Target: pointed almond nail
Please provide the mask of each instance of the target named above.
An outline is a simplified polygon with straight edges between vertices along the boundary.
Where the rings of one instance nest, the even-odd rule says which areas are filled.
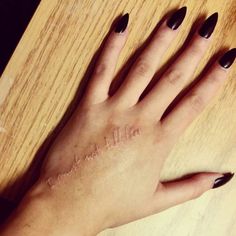
[[[216,188],[220,187],[230,181],[234,175],[234,173],[232,173],[228,172],[230,173],[226,173],[221,177],[216,179],[212,188]]]
[[[120,33],[124,32],[127,27],[129,19],[129,15],[127,12],[126,14],[122,16],[120,20],[118,22],[116,26],[115,31],[116,33]]]
[[[199,31],[199,34],[201,37],[208,38],[210,37],[214,30],[217,22],[218,20],[218,14],[217,12],[213,14],[207,18],[201,27]]]
[[[180,9],[173,13],[169,20],[167,22],[167,26],[173,30],[176,30],[182,23],[184,19],[186,14],[187,8],[185,5],[184,7],[180,8]]]
[[[220,58],[219,63],[222,67],[226,69],[230,67],[233,63],[235,59],[236,55],[236,48],[234,48],[228,51]]]

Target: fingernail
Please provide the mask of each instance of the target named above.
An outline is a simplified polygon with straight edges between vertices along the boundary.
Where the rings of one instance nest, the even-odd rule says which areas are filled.
[[[173,30],[175,30],[180,26],[184,19],[186,14],[187,8],[185,5],[184,7],[180,8],[180,9],[173,13],[169,20],[167,22],[167,26]]]
[[[234,175],[234,173],[232,173],[228,172],[230,173],[226,173],[221,177],[216,179],[212,188],[216,188],[220,187],[230,181]]]
[[[218,14],[217,12],[213,14],[207,18],[201,27],[199,31],[199,35],[205,38],[209,38],[213,32],[215,28],[218,18]]]
[[[236,55],[236,48],[234,48],[228,51],[220,58],[219,63],[223,68],[229,68],[233,63],[235,59]]]
[[[127,27],[129,19],[129,15],[127,12],[126,14],[122,16],[120,20],[118,22],[116,26],[115,31],[116,33],[120,33],[124,32]]]

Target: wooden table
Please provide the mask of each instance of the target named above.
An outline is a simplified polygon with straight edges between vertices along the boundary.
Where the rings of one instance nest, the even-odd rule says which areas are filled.
[[[183,5],[187,5],[188,12],[180,33],[163,60],[163,64],[180,49],[188,35],[193,24],[197,26],[208,14],[219,11],[219,21],[214,34],[213,42],[202,61],[193,79],[197,77],[210,59],[231,47],[235,47],[236,29],[236,2],[232,0],[217,1],[213,0],[203,1],[193,1],[124,0],[120,1],[110,0],[42,0],[36,12],[2,76],[0,82],[0,148],[1,152],[0,167],[0,186],[1,196],[18,201],[36,177],[40,164],[45,152],[68,115],[63,117],[72,101],[75,96],[79,97],[77,90],[82,91],[81,80],[88,78],[94,63],[94,55],[108,32],[113,21],[121,14],[126,12],[130,12],[130,35],[119,61],[117,72],[119,72],[130,56],[145,40],[155,27],[158,21],[167,13]],[[187,173],[204,170],[217,171],[236,171],[236,71],[234,66],[227,81],[219,94],[199,117],[194,122],[176,145],[164,166],[162,177],[163,180],[179,177]],[[236,180],[232,180],[229,184],[219,189],[209,191],[197,199],[165,211],[159,214],[101,233],[101,235],[131,236],[168,236],[172,235],[191,236],[232,236],[236,235],[236,191],[234,187]],[[62,124],[58,122],[63,118]]]

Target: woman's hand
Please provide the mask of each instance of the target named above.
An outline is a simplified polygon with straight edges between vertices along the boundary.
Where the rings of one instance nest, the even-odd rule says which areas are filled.
[[[210,38],[217,21],[217,12],[209,17],[194,36],[188,46],[173,64],[169,67],[149,93],[140,101],[140,96],[159,68],[159,64],[164,54],[178,33],[181,24],[185,16],[185,7],[174,13],[168,21],[163,23],[155,34],[151,42],[135,62],[121,86],[113,96],[108,96],[118,57],[126,41],[128,34],[127,26],[128,22],[128,14],[123,16],[107,40],[105,47],[98,61],[91,79],[81,103],[59,135],[48,153],[39,180],[30,192],[30,195],[40,196],[50,202],[51,215],[56,215],[57,221],[53,221],[59,235],[76,235],[81,231],[81,235],[94,234],[104,229],[117,226],[161,211],[175,205],[197,197],[208,190],[222,185],[231,179],[233,175],[229,173],[225,174],[214,172],[195,174],[185,179],[168,182],[160,182],[160,175],[163,164],[175,143],[195,118],[202,111],[226,80],[228,69],[235,57],[235,49],[231,50],[212,66],[199,82],[188,92],[168,115],[162,118],[164,111],[189,81],[210,43]]]

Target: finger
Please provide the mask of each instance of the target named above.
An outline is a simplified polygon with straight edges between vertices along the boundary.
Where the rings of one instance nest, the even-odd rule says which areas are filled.
[[[128,74],[125,80],[120,87],[117,92],[112,98],[113,102],[115,100],[119,105],[121,107],[128,107],[136,104],[141,94],[152,78],[158,68],[159,63],[163,55],[166,51],[173,40],[176,36],[178,32],[177,28],[178,28],[184,19],[186,12],[187,7],[183,7],[173,14],[169,20],[164,22],[160,27],[153,37],[150,44],[146,47],[142,53],[137,59]]]
[[[204,23],[198,32],[194,36],[186,50],[180,55],[175,63],[167,70],[154,87],[144,98],[139,104],[145,113],[153,115],[155,119],[160,119],[164,112],[168,106],[174,99],[184,87],[191,77],[196,69],[200,61],[209,45],[209,38],[214,29],[218,18],[218,14],[214,12]]]
[[[223,64],[215,63],[214,65],[206,75],[185,95],[176,106],[161,122],[162,127],[171,135],[177,137],[183,133],[188,126],[200,113],[217,93],[222,86],[224,82],[227,77],[227,69],[225,69]],[[223,61],[229,65],[229,61],[232,65],[236,55],[236,48],[229,51],[221,58],[220,63]]]
[[[127,39],[128,31],[127,27],[129,18],[129,14],[127,12],[118,22],[114,30],[108,38],[106,42],[103,50],[97,61],[91,80],[89,84],[86,92],[87,92],[86,96],[87,102],[92,103],[98,103],[103,101],[107,99],[108,95],[109,88],[114,75],[119,55],[120,55],[121,51],[124,46]]]
[[[214,172],[202,172],[204,173],[199,173],[192,176],[186,179],[179,180],[161,183],[158,187],[156,192],[154,193],[153,200],[153,206],[154,204],[153,210],[158,212],[171,207],[199,197],[204,193],[209,190],[213,188],[217,188],[225,184],[231,180],[234,174],[232,173],[227,173],[223,174]]]

